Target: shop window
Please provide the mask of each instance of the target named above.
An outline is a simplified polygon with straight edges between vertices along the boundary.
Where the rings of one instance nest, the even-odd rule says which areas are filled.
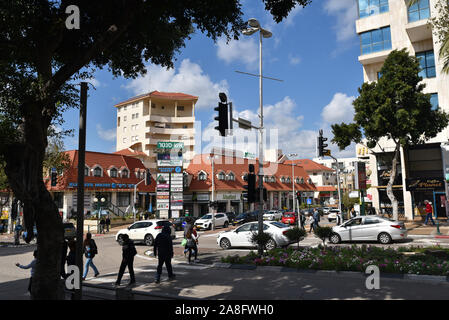
[[[129,204],[130,206],[130,193],[128,192],[120,192],[118,193],[117,194],[117,206],[122,207],[127,207]]]

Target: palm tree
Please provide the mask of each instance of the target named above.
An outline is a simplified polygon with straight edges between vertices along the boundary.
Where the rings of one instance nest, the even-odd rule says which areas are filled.
[[[440,19],[432,18],[432,25],[435,30],[436,28],[441,43],[441,47],[439,53],[439,58],[443,60],[443,67],[442,72],[449,74],[449,3],[446,1],[440,0],[437,5],[437,7],[441,13]],[[411,6],[419,2],[421,0],[408,0],[408,6]]]

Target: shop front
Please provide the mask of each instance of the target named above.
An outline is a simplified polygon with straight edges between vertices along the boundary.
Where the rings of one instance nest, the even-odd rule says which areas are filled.
[[[433,215],[435,218],[440,217],[446,217],[446,197],[445,192],[444,179],[440,178],[412,178],[406,179],[407,185],[407,191],[411,191],[414,207],[414,212],[416,216],[416,214],[425,215],[425,210],[424,200],[428,200],[432,203],[433,211]]]

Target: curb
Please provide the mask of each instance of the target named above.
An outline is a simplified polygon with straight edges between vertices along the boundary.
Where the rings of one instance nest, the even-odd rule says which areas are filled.
[[[307,269],[300,269],[287,267],[243,265],[226,263],[214,263],[211,267],[219,268],[262,271],[275,272],[302,273],[334,276],[335,275],[356,278],[366,278],[371,274],[366,274],[362,272],[352,271],[321,270]],[[412,274],[402,274],[380,273],[380,278],[401,280],[416,281],[439,283],[445,283],[449,284],[449,276],[424,275]]]

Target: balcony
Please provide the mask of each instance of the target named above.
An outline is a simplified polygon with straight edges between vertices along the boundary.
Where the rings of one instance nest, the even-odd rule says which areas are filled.
[[[428,39],[432,39],[432,33],[431,26],[429,22],[429,20],[425,19],[414,22],[406,24],[406,30],[408,35],[411,42],[415,42],[424,40]]]
[[[178,135],[182,135],[193,136],[195,132],[195,129],[193,128],[164,128],[154,127],[154,126],[150,128],[150,132],[152,133],[161,134],[174,135],[174,134]]]
[[[148,121],[166,123],[191,123],[195,121],[195,117],[192,116],[188,117],[183,117],[177,116],[179,117],[169,116],[151,115],[147,115],[145,120]]]
[[[392,51],[393,50],[384,50],[382,51],[376,52],[359,56],[358,61],[363,65],[367,65],[384,61]]]

